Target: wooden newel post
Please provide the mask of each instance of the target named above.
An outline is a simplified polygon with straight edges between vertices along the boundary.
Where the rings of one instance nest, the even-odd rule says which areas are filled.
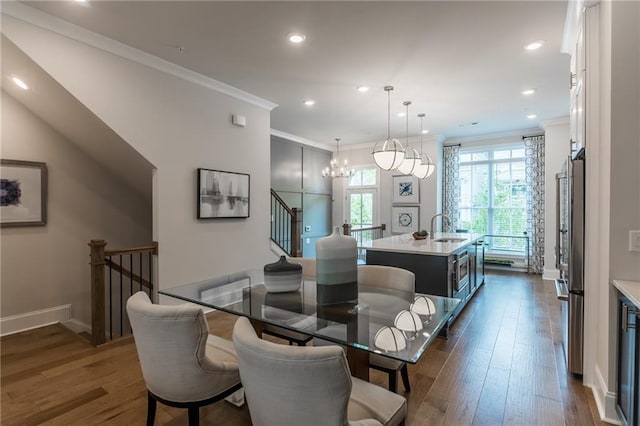
[[[291,218],[291,254],[296,257],[301,257],[302,253],[301,246],[302,235],[301,230],[302,214],[302,210],[297,208],[291,208],[293,214]]]
[[[348,236],[350,235],[350,231],[351,225],[347,223],[343,224],[343,234]]]
[[[91,295],[92,329],[92,344],[95,346],[105,343],[105,336],[106,332],[105,327],[105,263],[105,248],[107,244],[105,240],[92,240],[89,244],[90,248],[91,268]]]

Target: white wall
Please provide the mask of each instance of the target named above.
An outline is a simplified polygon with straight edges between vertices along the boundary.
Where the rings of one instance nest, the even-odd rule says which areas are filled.
[[[106,239],[111,248],[133,247],[151,244],[151,204],[138,193],[122,183],[99,164],[33,114],[13,98],[2,91],[2,121],[0,158],[45,162],[48,169],[48,218],[46,226],[6,228],[0,229],[2,300],[1,310],[3,318],[70,304],[73,318],[85,325],[90,325],[90,276],[88,243],[90,239]]]
[[[568,117],[556,120],[550,120],[544,124],[545,136],[545,237],[544,270],[543,277],[547,279],[559,278],[559,271],[555,268],[556,218],[556,185],[555,174],[559,172],[570,153],[570,130]]]
[[[159,242],[159,285],[161,289],[262,264],[272,259],[269,249],[269,203],[270,111],[220,93],[200,84],[155,69],[7,16],[3,16],[3,33],[73,95],[157,168],[154,178],[153,238]],[[196,171],[198,167],[246,173],[251,175],[251,196],[250,218],[203,221],[196,220]],[[247,117],[247,127],[239,128],[230,124],[233,112]]]
[[[431,217],[438,212],[437,183],[437,175],[435,171],[430,177],[420,180],[420,214],[419,229],[429,229]],[[400,173],[391,171],[384,171],[379,168],[379,197],[380,203],[379,224],[386,224],[385,236],[391,235],[392,182],[394,176]],[[341,156],[347,159],[351,166],[375,166],[372,155],[375,141],[369,145],[354,147],[341,147]],[[345,223],[344,205],[345,199],[344,180],[334,178],[333,226],[339,226]],[[423,138],[423,152],[431,156],[437,165],[436,172],[440,169],[441,153],[437,138],[432,136]],[[410,144],[419,150],[420,142],[419,138],[410,139]]]

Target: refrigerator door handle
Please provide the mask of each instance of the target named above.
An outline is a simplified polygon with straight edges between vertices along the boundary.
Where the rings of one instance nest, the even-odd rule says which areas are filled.
[[[555,265],[556,269],[560,270],[564,270],[562,263],[562,254],[564,250],[562,246],[563,236],[567,231],[561,228],[561,201],[562,203],[561,194],[561,189],[562,179],[566,179],[566,173],[557,173],[556,176],[556,234],[555,257]]]

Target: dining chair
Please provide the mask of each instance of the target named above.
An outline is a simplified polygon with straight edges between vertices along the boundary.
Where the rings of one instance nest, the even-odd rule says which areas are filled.
[[[358,285],[414,293],[415,291],[415,275],[413,272],[400,268],[390,266],[374,265],[360,265],[358,268]],[[397,372],[400,371],[404,387],[407,392],[411,390],[406,362],[401,361],[386,357],[378,354],[372,353],[369,358],[369,366],[374,369],[387,373],[389,390],[393,392],[397,392]]]
[[[186,305],[171,306],[152,304],[146,293],[140,291],[131,296],[127,302],[126,308],[130,321],[137,351],[148,393],[147,426],[154,425],[157,401],[169,406],[188,409],[189,425],[199,425],[199,407],[213,403],[229,396],[242,387],[239,374],[235,348],[231,341],[209,334],[208,326],[202,310],[196,306]]]
[[[403,425],[407,412],[406,398],[380,387],[351,376],[344,351],[338,346],[314,347],[298,347],[276,344],[258,338],[249,320],[242,316],[236,322],[233,332],[233,341],[236,347],[241,376],[252,423],[257,426],[290,426],[303,424],[307,426],[342,425],[383,425],[387,426]]]
[[[304,334],[281,327],[269,324],[263,324],[262,331],[265,334],[271,335],[288,341],[290,346],[294,343],[301,347],[305,345],[312,339],[309,335]],[[302,265],[302,278],[305,279],[315,280],[316,276],[316,262],[314,258],[287,257],[288,261]]]
[[[378,265],[358,265],[358,285],[376,288],[394,290],[413,293],[415,289],[415,273],[404,269],[395,267]],[[400,372],[404,387],[407,392],[411,390],[406,362],[394,359],[375,353],[369,353],[369,367],[388,374],[388,387],[390,391],[397,392],[397,373]],[[344,339],[346,332],[346,326],[339,324],[329,326],[322,329],[322,334],[337,339]],[[313,346],[321,346],[332,345],[335,343],[319,338],[313,338]],[[398,312],[406,305],[406,300],[397,298]],[[389,309],[394,301],[385,296],[384,300],[385,308]],[[365,304],[374,304],[374,300],[358,300]],[[358,298],[363,298],[367,294],[360,294]]]

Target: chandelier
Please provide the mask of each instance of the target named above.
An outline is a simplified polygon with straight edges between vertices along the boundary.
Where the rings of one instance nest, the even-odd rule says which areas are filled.
[[[405,157],[405,151],[400,142],[396,139],[392,139],[390,135],[390,93],[394,88],[391,86],[385,86],[384,89],[388,94],[388,132],[386,140],[382,142],[378,142],[374,147],[372,154],[375,162],[378,167],[384,170],[389,171],[397,168],[401,164]]]
[[[406,108],[406,138],[405,155],[403,160],[397,168],[399,172],[405,175],[409,175],[413,174],[416,166],[420,161],[418,152],[414,148],[409,145],[409,106],[411,103],[411,101],[406,101],[402,103]]]
[[[322,177],[341,178],[345,178],[349,177],[353,175],[353,170],[348,167],[348,163],[346,159],[343,160],[342,165],[340,165],[339,151],[339,147],[340,137],[335,139],[337,145],[336,154],[335,158],[332,159],[329,166],[322,170]]]
[[[421,130],[420,135],[420,149],[419,160],[415,166],[413,173],[414,176],[420,179],[423,179],[430,176],[435,170],[436,165],[435,164],[431,157],[423,152],[423,136],[424,132],[423,127],[423,120],[426,114],[420,113],[417,115],[420,119],[420,124]]]

